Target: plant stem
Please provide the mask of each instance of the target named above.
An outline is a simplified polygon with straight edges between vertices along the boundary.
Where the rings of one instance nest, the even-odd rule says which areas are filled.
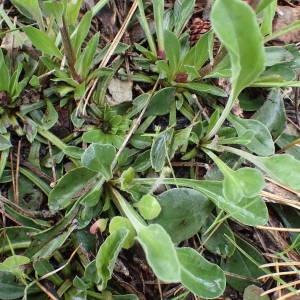
[[[115,189],[111,187],[111,191],[114,196],[113,201],[116,206],[119,210],[119,211],[123,212],[125,216],[129,219],[135,229],[137,233],[143,228],[147,225],[146,224],[145,222],[138,214],[133,208],[119,192]]]
[[[65,55],[69,66],[72,78],[78,82],[79,83],[81,83],[83,81],[80,75],[76,72],[75,68],[76,58],[73,47],[72,46],[66,23],[64,16],[62,18],[62,26],[60,29],[63,44],[64,48]]]
[[[223,123],[226,119],[230,112],[234,104],[235,100],[235,99],[233,96],[234,93],[231,93],[227,103],[220,117],[214,126],[208,134],[206,135],[205,140],[209,140],[215,136],[221,127]]]

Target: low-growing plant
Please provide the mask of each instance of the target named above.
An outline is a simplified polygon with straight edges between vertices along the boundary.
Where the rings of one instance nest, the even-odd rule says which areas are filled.
[[[271,272],[267,268],[259,269],[265,260],[255,247],[237,235],[230,226],[230,220],[245,226],[264,226],[268,220],[268,210],[263,194],[266,177],[296,193],[300,190],[300,171],[299,152],[277,153],[277,149],[287,150],[300,140],[286,133],[286,114],[280,87],[300,86],[295,76],[295,70],[299,69],[299,54],[294,46],[265,47],[263,41],[277,35],[270,30],[275,2],[262,0],[255,10],[241,0],[214,0],[210,15],[212,28],[190,49],[186,32],[181,32],[193,11],[194,1],[176,1],[173,9],[164,12],[164,1],[152,1],[157,40],[156,46],[147,23],[142,0],[137,2],[141,23],[151,50],[136,44],[136,48],[144,57],[132,61],[143,70],[132,75],[131,79],[155,86],[152,91],[138,95],[132,103],[111,107],[101,101],[94,100],[89,106],[85,119],[79,119],[71,108],[73,125],[84,134],[72,134],[61,140],[50,131],[59,118],[52,102],[54,94],[64,96],[71,92],[76,101],[81,98],[91,80],[105,74],[107,80],[115,73],[122,78],[127,76],[117,69],[93,70],[103,53],[97,46],[99,38],[98,33],[86,42],[93,13],[88,11],[77,24],[81,1],[67,2],[44,1],[40,7],[38,1],[31,1],[32,11],[29,16],[21,2],[13,1],[23,14],[37,21],[39,29],[31,25],[23,28],[33,45],[43,52],[41,59],[43,72],[30,80],[38,86],[45,73],[56,83],[48,88],[48,97],[41,107],[23,106],[19,115],[22,120],[30,119],[37,131],[31,138],[30,161],[48,181],[38,178],[33,171],[21,170],[30,183],[23,178],[24,189],[39,188],[47,198],[47,212],[20,208],[1,195],[0,203],[9,217],[21,226],[3,228],[0,233],[5,235],[0,251],[12,254],[0,264],[0,282],[4,288],[0,295],[3,299],[29,298],[41,290],[54,297],[43,284],[45,279],[54,286],[59,297],[67,299],[139,299],[135,294],[117,295],[123,291],[120,286],[115,287],[112,278],[119,255],[140,245],[144,252],[146,260],[160,283],[178,284],[181,300],[190,293],[202,298],[217,298],[223,294],[227,283],[241,292],[256,278]],[[172,164],[175,158],[196,163],[201,159],[202,166],[213,165],[201,179],[193,170],[181,177],[177,175]],[[269,87],[267,99],[261,106],[246,98],[249,87]],[[249,120],[230,112],[238,104],[246,111],[256,111]],[[214,33],[219,40],[223,49],[217,61],[213,56]],[[214,80],[226,77],[231,81],[225,90],[215,86]],[[208,103],[215,109],[210,117],[203,113],[201,103]],[[42,145],[48,144],[49,149],[42,166],[39,153]],[[0,144],[6,156],[11,145],[3,134]],[[184,241],[198,237],[199,250]],[[14,91],[8,83],[4,91],[14,99]],[[217,258],[214,262],[209,261],[206,252],[214,253]],[[100,246],[95,237],[96,231],[101,232]],[[297,238],[293,237],[293,248],[297,248]],[[6,167],[2,156],[0,170]],[[26,249],[22,254],[14,254],[19,249]],[[286,212],[280,211],[282,219],[286,219]],[[39,109],[47,106],[47,115]],[[179,118],[184,118],[184,126],[180,126]],[[224,108],[216,103],[221,98]],[[237,278],[231,277],[232,273],[238,274]],[[198,93],[202,102],[193,93]],[[280,284],[283,279],[275,278]],[[68,66],[64,65],[64,55]],[[12,293],[9,298],[4,293]],[[79,258],[73,263],[75,255]]]

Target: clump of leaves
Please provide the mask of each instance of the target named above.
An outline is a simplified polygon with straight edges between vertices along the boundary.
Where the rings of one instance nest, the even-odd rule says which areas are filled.
[[[257,277],[270,271],[257,268],[266,261],[255,248],[234,233],[227,220],[230,219],[245,226],[260,226],[266,224],[269,216],[266,203],[262,197],[266,176],[292,190],[300,191],[300,163],[298,153],[275,154],[275,146],[280,147],[285,141],[280,139],[286,127],[286,119],[282,95],[277,87],[300,86],[293,73],[300,66],[292,60],[300,57],[292,46],[273,48],[264,46],[264,34],[277,35],[267,30],[272,21],[271,12],[275,6],[274,1],[261,1],[255,11],[241,0],[214,0],[211,12],[212,31],[206,34],[190,49],[183,27],[193,11],[194,1],[176,1],[173,10],[164,12],[164,1],[157,0],[152,3],[157,39],[156,46],[146,20],[142,1],[137,1],[141,22],[151,50],[136,44],[136,49],[145,56],[134,61],[135,66],[141,66],[143,73],[133,74],[132,79],[151,83],[158,80],[152,92],[143,93],[134,99],[132,104],[113,108],[96,101],[89,106],[87,119],[80,119],[71,105],[73,126],[84,134],[68,136],[62,140],[49,131],[59,118],[51,101],[46,100],[48,115],[43,117],[39,107],[23,107],[23,114],[29,113],[37,133],[32,136],[29,160],[36,168],[20,171],[47,196],[47,211],[40,212],[28,207],[24,208],[1,196],[1,203],[7,215],[18,224],[1,230],[6,237],[1,246],[0,251],[12,254],[0,266],[0,280],[5,292],[0,291],[2,299],[15,299],[45,290],[43,279],[51,281],[59,297],[86,299],[90,298],[137,299],[137,295],[127,295],[121,288],[114,285],[113,273],[123,249],[134,251],[136,242],[143,249],[147,262],[158,279],[184,288],[183,297],[190,293],[203,298],[216,298],[223,294],[227,283],[241,292]],[[66,98],[61,101],[62,107],[70,100],[69,93],[77,100],[84,95],[86,87],[92,80],[105,73],[104,87],[115,70],[91,71],[104,54],[97,47],[99,34],[86,41],[94,11],[86,13],[78,23],[78,17],[81,1],[44,2],[30,1],[30,11],[19,1],[12,1],[24,15],[36,21],[39,28],[30,25],[23,29],[34,46],[42,52],[39,71],[44,70],[30,81],[39,85],[41,77],[46,74],[56,83],[48,88],[48,97],[58,94]],[[250,86],[271,87],[267,100],[249,120],[235,116],[231,111],[241,93]],[[212,116],[201,119],[199,111],[201,105],[192,92],[213,101],[228,96],[224,90],[213,85],[209,78],[229,77],[231,85],[225,108],[214,105]],[[177,176],[172,166],[172,160],[178,156],[182,161],[203,158],[205,165],[213,162],[216,167],[200,180],[192,171],[181,177]],[[198,235],[201,248],[216,255],[218,264],[207,261],[206,252],[200,253],[186,242],[183,248],[181,243]],[[226,51],[218,62],[212,62],[213,34],[216,34]],[[102,234],[100,246],[86,228],[97,219],[90,231],[94,234],[97,225]],[[40,163],[41,142],[50,148],[44,165]],[[4,135],[0,141],[6,156],[10,145]],[[285,58],[277,65],[271,53]],[[239,274],[237,278],[226,277],[224,271]],[[187,126],[179,127],[179,116],[183,116]],[[204,76],[201,70],[208,62],[211,66]],[[14,97],[9,83],[4,91]],[[1,171],[5,166],[5,156],[1,155]],[[22,255],[13,253],[19,249],[26,249]],[[98,88],[94,98],[104,95]],[[185,82],[178,82],[183,73]],[[153,131],[149,125],[157,123]],[[44,180],[34,174],[43,175]],[[83,124],[85,120],[93,125]],[[250,29],[245,36],[245,28]]]

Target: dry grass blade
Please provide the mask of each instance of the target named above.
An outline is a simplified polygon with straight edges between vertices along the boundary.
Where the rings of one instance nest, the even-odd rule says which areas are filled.
[[[300,280],[296,280],[298,281],[295,281],[285,284],[279,286],[269,290],[261,294],[261,296],[267,295],[273,293],[273,292],[277,292],[286,288],[298,285],[299,283],[300,285]]]
[[[125,31],[138,5],[136,0],[133,4],[126,18],[119,31],[112,42],[108,50],[100,64],[99,63],[98,69],[105,67],[113,54]],[[91,97],[94,90],[97,84],[99,79],[95,78],[90,84],[87,89],[88,93],[87,98],[86,96],[85,100],[84,97],[80,100],[78,107],[80,107],[83,100],[83,98],[84,102],[83,112],[85,112],[88,102]]]
[[[275,231],[288,232],[300,232],[300,228],[286,228],[276,227],[260,226],[256,226],[256,228],[264,230],[271,230]]]

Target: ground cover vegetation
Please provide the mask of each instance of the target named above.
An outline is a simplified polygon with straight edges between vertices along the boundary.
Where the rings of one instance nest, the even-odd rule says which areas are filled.
[[[298,71],[300,67],[300,55],[297,45],[300,25],[298,1],[186,0],[154,1],[11,0],[0,3],[0,184],[0,255],[0,299],[282,299],[294,299],[299,292],[299,208],[300,176]],[[289,22],[279,27],[280,18],[290,12]]]

